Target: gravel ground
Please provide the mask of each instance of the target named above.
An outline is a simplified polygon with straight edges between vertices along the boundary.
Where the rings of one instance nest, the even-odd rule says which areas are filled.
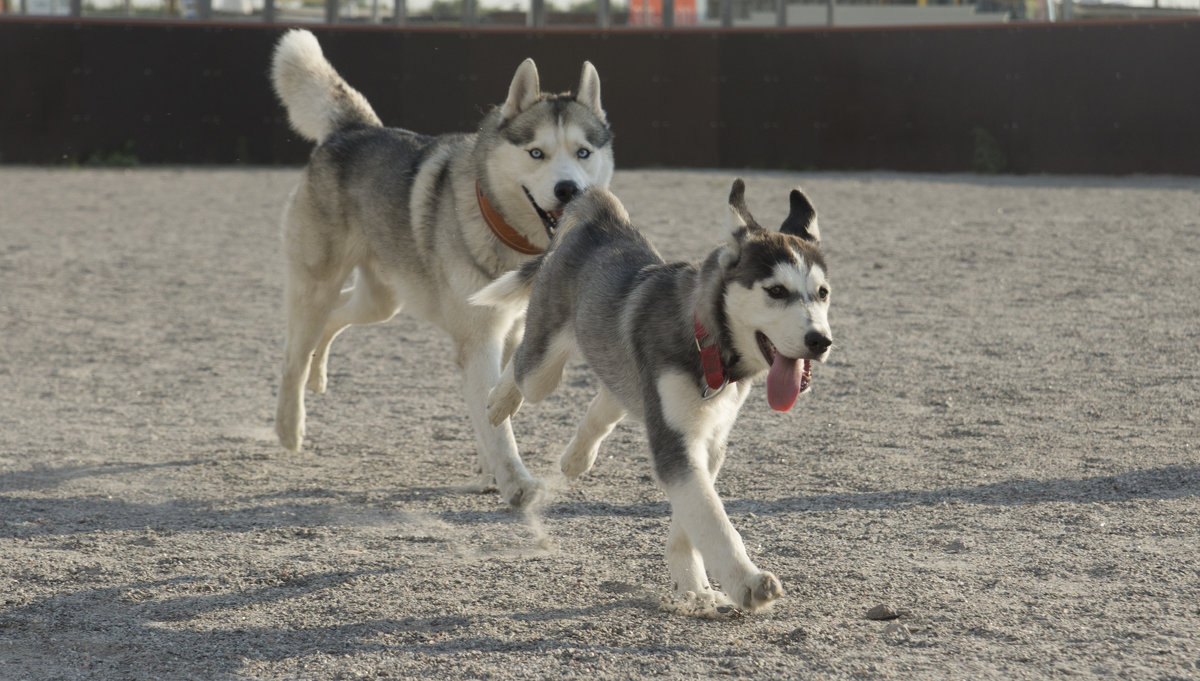
[[[595,388],[595,379],[576,362],[551,400],[524,408],[514,424],[526,461],[554,490],[537,523],[505,509],[497,495],[467,492],[474,454],[448,340],[431,326],[402,316],[385,325],[351,328],[333,347],[328,394],[310,399],[306,451],[289,455],[273,442],[272,423],[283,334],[278,216],[297,169],[51,170],[0,168],[0,679],[471,679],[816,678],[845,679],[1200,678],[1200,178],[995,177],[744,172],[751,207],[765,223],[783,219],[788,188],[801,184],[817,204],[834,291],[831,319],[837,343],[829,363],[815,367],[814,392],[787,415],[770,411],[760,388],[743,410],[717,487],[755,562],[780,576],[788,595],[768,613],[725,621],[691,620],[659,609],[669,585],[663,555],[669,507],[652,483],[641,426],[618,426],[590,475],[572,485],[555,476],[555,461]],[[734,172],[619,171],[612,187],[667,258],[698,258],[723,237],[723,205]]]

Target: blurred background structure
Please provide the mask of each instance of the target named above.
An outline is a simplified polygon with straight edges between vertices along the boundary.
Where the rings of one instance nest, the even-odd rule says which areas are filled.
[[[464,0],[0,0],[0,11],[25,16],[111,17],[307,23],[343,23],[415,26],[511,27],[515,26],[670,27],[873,26],[968,24],[1014,21],[1048,21],[1099,18],[1114,19],[1158,18],[1200,15],[1200,0],[683,0]]]
[[[384,122],[429,134],[473,129],[487,108],[503,99],[514,68],[524,57],[536,58],[546,89],[573,88],[583,59],[595,62],[603,80],[604,102],[616,132],[620,167],[646,166],[1012,173],[1200,173],[1200,0],[979,0],[973,3],[750,0],[573,0],[501,0],[0,0],[0,162],[47,164],[223,163],[290,164],[303,162],[311,147],[292,133],[266,79],[271,49],[284,29],[300,25],[314,30],[338,70],[371,101]]]

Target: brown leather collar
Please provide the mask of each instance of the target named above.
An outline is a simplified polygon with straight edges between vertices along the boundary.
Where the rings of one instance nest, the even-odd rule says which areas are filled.
[[[476,186],[476,195],[481,214],[485,222],[494,235],[503,243],[511,249],[520,253],[530,255],[537,255],[543,253],[544,249],[539,248],[531,243],[511,226],[503,218],[491,205],[483,194],[477,181]]]

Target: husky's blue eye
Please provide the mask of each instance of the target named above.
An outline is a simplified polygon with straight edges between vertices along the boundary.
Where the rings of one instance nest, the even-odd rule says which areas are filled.
[[[544,158],[544,153],[540,148],[535,148],[528,151],[529,155],[536,160],[540,160]]]
[[[773,285],[765,289],[768,295],[774,299],[786,299],[790,294],[786,287],[779,285]]]
[[[592,152],[589,149],[585,148],[580,148],[577,152],[577,158],[584,159],[589,158]]]

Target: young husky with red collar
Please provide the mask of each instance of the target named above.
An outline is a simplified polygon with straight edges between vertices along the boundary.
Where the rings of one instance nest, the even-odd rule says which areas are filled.
[[[568,356],[576,347],[602,384],[560,461],[562,472],[573,479],[591,469],[601,442],[627,413],[641,418],[646,426],[656,478],[665,489],[672,508],[667,555],[675,595],[668,602],[680,610],[702,615],[763,609],[783,594],[779,579],[753,565],[715,490],[714,482],[724,458],[728,435],[755,379],[765,374],[768,402],[776,410],[787,411],[811,383],[811,362],[827,359],[833,341],[827,317],[831,297],[814,208],[800,189],[790,192],[790,212],[777,233],[760,227],[745,206],[743,181],[736,180],[728,200],[735,224],[731,241],[713,250],[702,264],[666,263],[630,219],[617,198],[605,190],[591,189],[569,205],[547,253],[510,272],[471,298],[476,304],[518,308],[528,302],[525,336],[488,401],[491,423],[504,423],[526,399],[539,402],[557,388]],[[710,587],[709,576],[718,581],[723,594]]]
[[[601,102],[599,77],[590,63],[584,63],[576,94],[541,93],[535,62],[527,60],[516,69],[505,102],[491,110],[475,133],[429,136],[383,125],[364,97],[338,75],[311,32],[293,29],[280,39],[272,63],[272,82],[296,132],[316,143],[300,183],[287,202],[283,230],[287,269],[287,336],[276,420],[278,439],[286,449],[299,450],[305,433],[304,391],[325,392],[329,344],[347,326],[387,321],[403,306],[451,335],[463,376],[463,392],[477,440],[480,486],[497,485],[504,499],[515,508],[530,504],[545,488],[522,464],[509,423],[491,424],[486,415],[486,396],[499,378],[503,361],[520,336],[520,314],[469,305],[468,296],[546,248],[564,206],[585,188],[607,187],[613,174],[612,136]]]

